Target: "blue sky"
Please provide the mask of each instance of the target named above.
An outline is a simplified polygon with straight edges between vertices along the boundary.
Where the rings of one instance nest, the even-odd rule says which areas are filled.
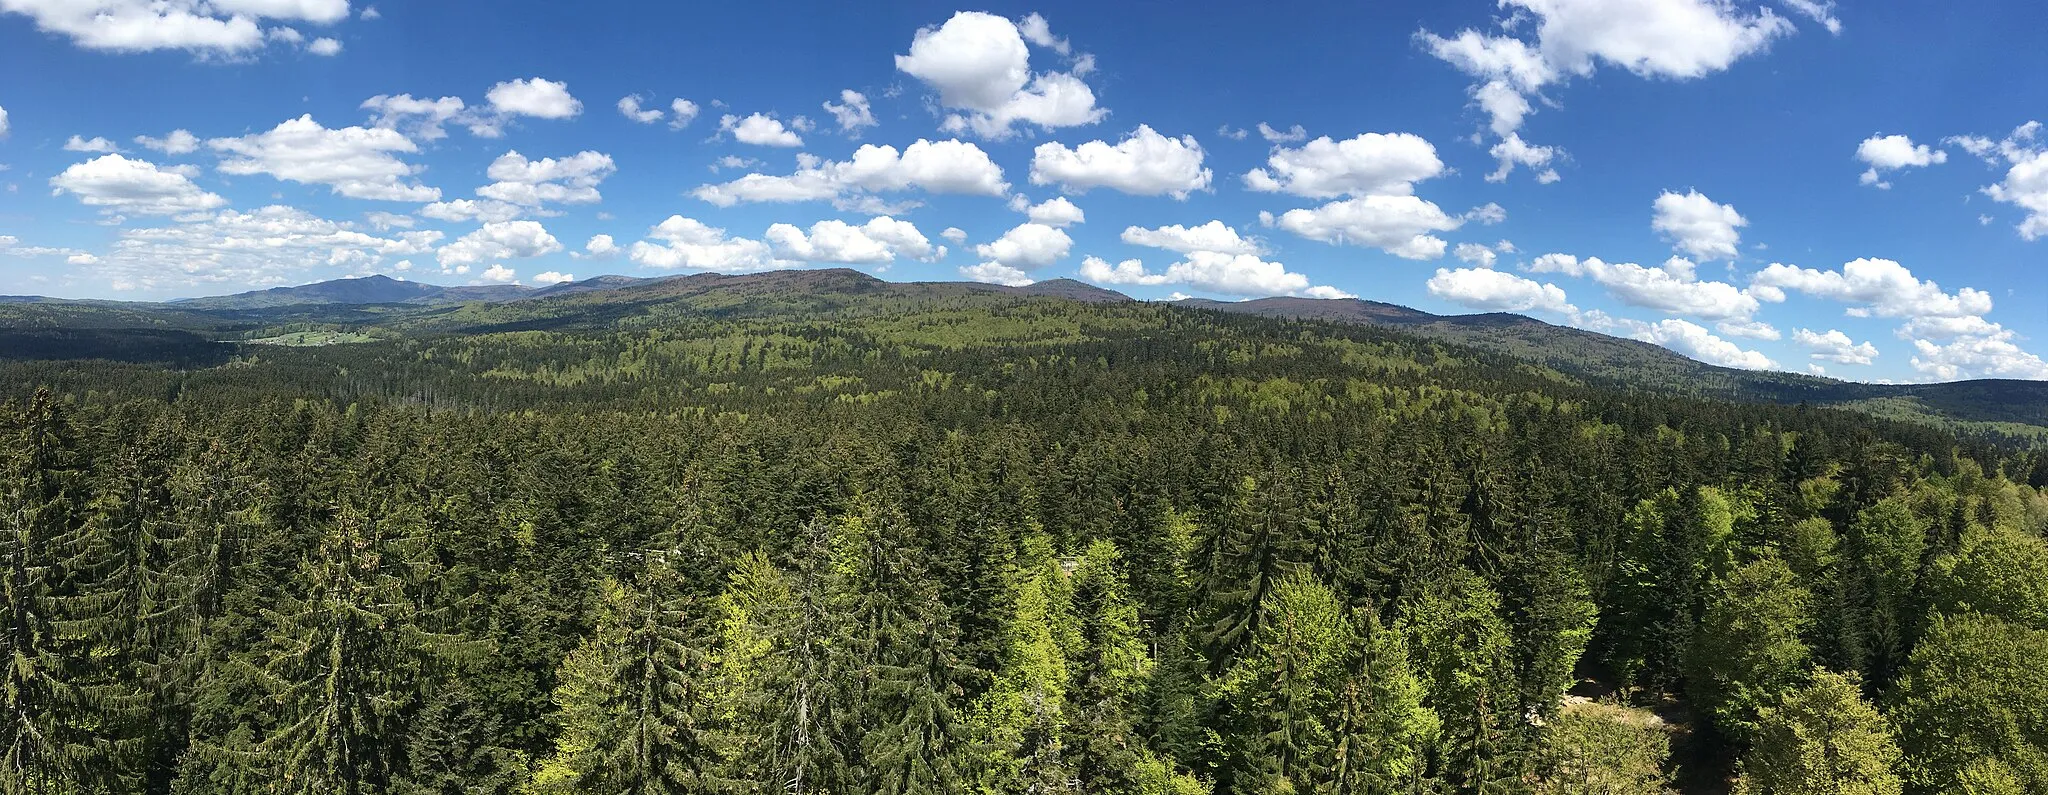
[[[0,0],[0,293],[153,300],[376,274],[448,284],[848,265],[896,280],[1083,278],[1142,298],[1352,295],[1440,312],[1507,311],[1654,342],[1712,363],[1893,382],[1993,377],[2048,379],[2048,295],[2037,285],[2048,231],[2048,95],[2048,9],[2027,1],[1960,0],[1930,8],[1839,6],[1818,0],[1534,0],[1301,4],[709,4],[365,2],[346,0]]]

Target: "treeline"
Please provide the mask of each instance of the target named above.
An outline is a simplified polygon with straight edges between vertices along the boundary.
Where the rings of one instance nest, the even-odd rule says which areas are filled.
[[[1674,768],[1760,793],[2028,793],[2048,790],[2048,499],[2030,485],[2037,457],[1839,412],[1658,398],[1578,386],[1523,367],[1369,333],[1337,338],[1265,320],[1121,330],[1052,312],[1025,322],[918,323],[914,314],[821,333],[714,323],[720,333],[515,334],[271,352],[230,367],[187,372],[108,364],[14,365],[58,389],[19,392],[0,412],[0,537],[6,557],[0,793],[92,793],[1653,793],[1671,788]],[[1672,727],[1641,704],[1689,709],[1692,751],[1674,761]],[[1566,693],[1588,680],[1618,695],[1587,701]]]

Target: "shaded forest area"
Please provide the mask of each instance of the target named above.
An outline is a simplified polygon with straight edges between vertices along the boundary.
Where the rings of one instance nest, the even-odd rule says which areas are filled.
[[[378,342],[299,348],[242,345],[226,362],[0,361],[0,520],[6,616],[0,793],[1160,793],[1655,793],[1673,786],[1670,731],[1640,706],[1678,697],[1697,715],[1689,781],[1723,781],[1745,793],[2039,793],[2048,785],[2048,457],[2009,438],[1974,437],[1837,410],[1692,399],[1582,382],[1522,361],[1382,330],[1151,307],[970,295],[942,300],[875,299],[829,322],[755,303],[578,321],[571,306],[549,307],[553,331],[460,332],[450,322],[512,327],[486,307],[379,327]],[[1584,675],[1619,689],[1608,701],[1566,698]]]

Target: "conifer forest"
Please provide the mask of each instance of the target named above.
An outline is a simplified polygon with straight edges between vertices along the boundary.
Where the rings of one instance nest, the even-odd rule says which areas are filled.
[[[0,600],[0,793],[7,795],[679,795],[683,793],[1579,794],[2014,795],[2048,792],[2048,460],[2041,427],[2007,418],[1903,416],[1854,401],[1794,398],[1682,373],[1639,378],[1404,329],[943,285],[896,285],[816,272],[710,282],[687,280],[502,303],[311,305],[233,309],[47,302],[0,305]]]

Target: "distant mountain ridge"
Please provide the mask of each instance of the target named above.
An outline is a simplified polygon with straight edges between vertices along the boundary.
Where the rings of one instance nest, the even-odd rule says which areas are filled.
[[[606,327],[680,301],[705,311],[825,318],[871,305],[876,298],[936,299],[993,294],[1054,299],[1109,306],[1137,301],[1122,293],[1066,278],[1013,287],[967,282],[890,282],[847,267],[728,275],[709,273],[648,277],[609,275],[543,287],[499,285],[449,287],[375,276],[160,303],[73,301],[25,296],[0,297],[0,332],[87,327],[114,330],[172,323],[190,328],[226,320],[240,327],[296,323],[339,325],[398,323],[425,333],[464,333]],[[1569,376],[1633,388],[1765,402],[1846,405],[1876,414],[1941,422],[2004,423],[2048,430],[2048,382],[1986,381],[1900,386],[1853,383],[1792,373],[1745,371],[1705,364],[1659,346],[1504,313],[1441,316],[1404,306],[1359,299],[1275,297],[1235,302],[1189,299],[1167,303],[1177,308],[1295,320],[1380,326],[1432,340],[1510,356]],[[108,336],[113,347],[129,344]]]

